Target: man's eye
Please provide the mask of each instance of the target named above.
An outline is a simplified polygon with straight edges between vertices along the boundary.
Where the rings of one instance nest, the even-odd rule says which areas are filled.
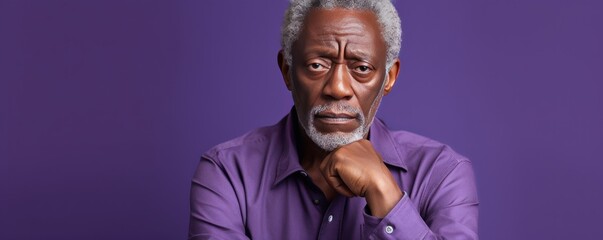
[[[313,63],[309,65],[311,71],[312,70],[322,70],[326,67],[321,64],[317,63]]]
[[[371,69],[367,66],[360,66],[356,67],[356,69],[358,72],[365,73],[369,72]]]

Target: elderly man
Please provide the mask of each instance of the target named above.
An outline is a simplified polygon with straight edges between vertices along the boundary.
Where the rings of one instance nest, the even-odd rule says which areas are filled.
[[[470,161],[441,143],[405,131],[391,131],[375,116],[382,97],[392,90],[400,68],[398,56],[401,39],[400,20],[394,7],[388,0],[357,1],[351,0],[293,0],[287,11],[282,29],[282,49],[278,55],[278,64],[287,89],[292,93],[294,106],[289,114],[276,125],[258,129],[215,147],[203,155],[193,180],[191,195],[190,239],[454,239],[477,239],[478,203],[474,178]]]

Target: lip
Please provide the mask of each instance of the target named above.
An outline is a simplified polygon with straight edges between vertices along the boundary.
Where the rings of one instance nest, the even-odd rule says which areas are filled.
[[[357,119],[357,116],[347,113],[324,112],[322,112],[315,115],[315,119],[325,123],[332,124],[347,124]]]
[[[317,114],[316,113],[316,118],[323,118],[346,119],[353,119],[357,118],[355,114],[344,113],[326,112],[321,112]]]

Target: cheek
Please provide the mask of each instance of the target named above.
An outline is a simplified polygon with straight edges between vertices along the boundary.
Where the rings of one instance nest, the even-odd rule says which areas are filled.
[[[368,101],[370,101],[367,99],[373,99],[376,95],[377,90],[378,92],[378,87],[375,86],[376,84],[363,83],[359,82],[354,82],[352,85],[355,97],[361,102],[359,103],[363,105]]]
[[[367,120],[369,120],[369,118],[373,117],[374,113],[376,109],[375,108],[380,104],[378,104],[380,100],[378,95],[373,95],[369,97],[368,97],[361,103],[363,112]]]
[[[292,80],[294,84],[294,90],[293,88],[292,93],[296,106],[302,110],[307,110],[311,109],[318,99],[319,99],[321,91],[321,81],[313,81],[301,78],[298,76]]]
[[[377,111],[380,106],[381,101],[383,97],[383,95],[381,92],[374,100],[372,105],[370,106],[369,119],[371,119],[375,117]]]
[[[367,122],[368,123],[374,116],[380,104],[383,94],[382,83],[384,83],[380,81],[374,85],[362,87],[358,88],[357,94],[359,101],[360,106]]]
[[[309,92],[307,86],[303,84],[299,84],[301,83],[299,82],[294,83],[296,84],[293,90],[292,91],[292,95],[296,111],[300,120],[300,121],[305,122],[312,107],[311,105]]]

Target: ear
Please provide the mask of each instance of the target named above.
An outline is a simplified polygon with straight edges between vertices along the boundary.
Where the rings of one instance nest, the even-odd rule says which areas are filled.
[[[387,95],[392,89],[397,79],[399,73],[400,67],[400,61],[397,57],[394,62],[390,68],[387,74],[387,82],[384,88],[384,95]]]
[[[278,65],[282,75],[284,81],[286,86],[289,91],[292,91],[292,86],[290,76],[289,70],[290,72],[290,67],[287,63],[284,56],[283,50],[281,50],[278,52],[277,61]]]

